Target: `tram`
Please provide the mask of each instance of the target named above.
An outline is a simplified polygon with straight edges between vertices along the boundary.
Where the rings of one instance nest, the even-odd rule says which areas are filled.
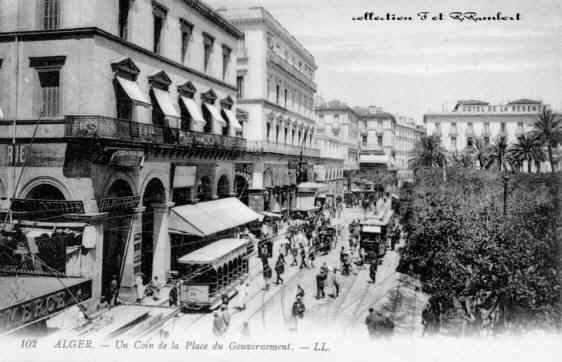
[[[224,298],[232,298],[236,293],[236,287],[247,278],[249,270],[248,240],[242,239],[222,239],[183,256],[178,259],[179,269],[179,281],[180,285],[178,299],[183,310],[190,311],[213,310],[220,306]]]
[[[393,218],[394,212],[388,209],[382,219],[376,218],[369,218],[362,221],[360,225],[360,248],[365,249],[366,261],[368,263],[375,261],[381,262],[387,250],[389,232],[392,230]]]

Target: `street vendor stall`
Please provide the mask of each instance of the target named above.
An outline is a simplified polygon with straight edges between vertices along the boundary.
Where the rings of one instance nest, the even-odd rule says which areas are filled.
[[[247,250],[248,241],[243,239],[222,239],[179,258],[177,262],[181,265],[179,271],[181,276],[180,280],[179,301],[182,307],[189,310],[214,309],[221,304],[222,296],[232,297],[235,293],[236,286],[247,277],[249,265]]]

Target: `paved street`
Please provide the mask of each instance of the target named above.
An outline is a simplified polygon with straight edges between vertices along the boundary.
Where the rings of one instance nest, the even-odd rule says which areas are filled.
[[[285,282],[279,286],[272,284],[272,288],[266,292],[262,290],[263,282],[261,275],[261,267],[258,262],[251,263],[253,268],[250,272],[249,302],[246,310],[239,312],[233,311],[231,325],[229,329],[229,336],[239,336],[244,322],[248,321],[251,336],[268,337],[286,333],[290,335],[303,334],[325,335],[328,330],[331,337],[358,333],[366,336],[364,319],[370,306],[386,311],[390,316],[405,319],[405,315],[396,314],[397,306],[392,296],[404,281],[400,274],[395,272],[398,261],[398,253],[393,251],[387,252],[383,262],[379,267],[375,284],[368,283],[368,265],[362,269],[355,267],[352,275],[346,277],[338,274],[340,281],[340,296],[335,299],[330,297],[332,288],[327,284],[326,289],[327,298],[316,299],[315,277],[321,265],[326,262],[329,267],[339,266],[339,251],[342,245],[341,240],[330,254],[317,257],[314,263],[316,268],[306,269],[291,266],[288,259],[284,276]],[[188,336],[195,332],[200,337],[212,337],[212,313],[205,314],[183,314],[167,323],[163,328],[175,336]],[[307,308],[303,322],[298,332],[289,331],[292,326],[291,308],[295,298],[297,285],[301,285],[305,291],[304,302]],[[415,333],[420,329],[415,327],[420,321],[415,316],[416,310],[423,301],[414,300],[405,308],[411,310],[406,319],[397,325],[396,332]],[[345,209],[341,219],[336,222],[344,224],[343,245],[347,247],[348,234],[347,225],[352,220],[363,216],[362,211],[358,209]],[[274,249],[274,261],[279,248],[276,242]],[[412,292],[411,297],[416,298],[416,293]],[[152,338],[158,338],[157,332]],[[417,310],[418,316],[422,310]],[[392,307],[388,308],[390,302]]]

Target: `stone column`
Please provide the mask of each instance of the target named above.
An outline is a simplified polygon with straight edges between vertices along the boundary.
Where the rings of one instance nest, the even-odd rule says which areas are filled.
[[[155,203],[151,204],[154,212],[153,229],[153,241],[154,245],[153,254],[153,276],[157,276],[159,280],[166,281],[166,276],[171,268],[171,245],[168,227],[170,210],[175,204],[171,202],[167,202],[165,203]]]

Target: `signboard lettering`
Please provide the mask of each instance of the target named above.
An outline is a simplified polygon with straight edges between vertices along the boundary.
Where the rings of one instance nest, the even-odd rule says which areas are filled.
[[[11,306],[0,311],[0,331],[8,331],[50,315],[58,311],[76,304],[76,299],[80,302],[87,300],[91,297],[92,282],[90,280],[73,286],[68,289],[58,291],[33,299],[29,301]],[[76,296],[73,299],[72,295]]]
[[[137,207],[140,201],[140,196],[125,196],[127,197],[106,198],[98,200],[98,208],[99,212],[115,211],[120,210],[124,210],[133,208]]]
[[[140,167],[144,160],[144,152],[135,150],[117,150],[112,153],[109,163],[111,165],[122,167]]]

